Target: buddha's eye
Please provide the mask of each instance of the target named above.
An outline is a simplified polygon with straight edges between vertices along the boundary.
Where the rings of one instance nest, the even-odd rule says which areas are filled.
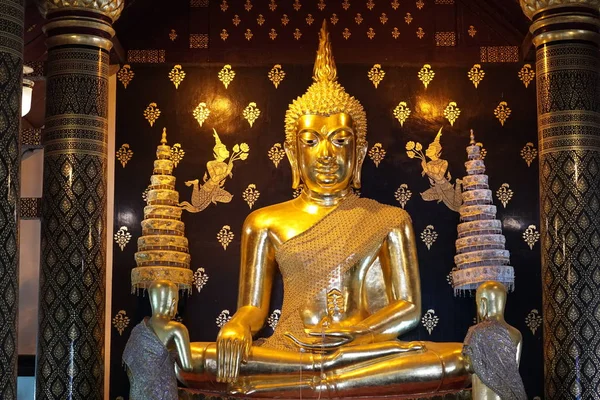
[[[352,134],[344,131],[341,131],[334,135],[331,139],[331,141],[333,144],[341,146],[347,144],[352,138]]]
[[[315,134],[311,132],[302,132],[299,138],[301,143],[308,146],[313,146],[317,144],[318,140]]]

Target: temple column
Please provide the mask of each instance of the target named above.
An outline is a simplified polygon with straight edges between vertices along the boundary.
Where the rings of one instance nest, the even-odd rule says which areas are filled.
[[[23,47],[24,0],[0,0],[0,398],[8,400],[17,399],[17,361],[18,357],[17,338],[18,277],[18,205],[20,197],[19,186],[19,168],[20,164],[19,133],[21,114]]]
[[[520,0],[523,11],[532,20],[531,31],[536,51],[538,133],[540,161],[540,195],[543,297],[543,325],[546,399],[596,399],[600,390],[600,273],[600,105],[599,0],[582,0],[578,1]]]
[[[36,371],[36,395],[38,399],[103,399],[106,242],[107,162],[109,52],[112,47],[112,22],[118,18],[123,6],[123,0],[91,1],[69,1],[45,0],[39,2],[41,12],[48,19],[44,28],[48,50],[47,71],[46,115],[42,140],[45,147],[42,213],[39,326]]]

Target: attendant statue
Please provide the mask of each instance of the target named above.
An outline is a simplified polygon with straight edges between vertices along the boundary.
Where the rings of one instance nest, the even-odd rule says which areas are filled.
[[[522,380],[519,371],[519,365],[522,347],[522,337],[520,331],[504,322],[504,312],[507,293],[504,285],[494,281],[488,281],[479,286],[476,292],[477,311],[479,323],[469,329],[465,342],[464,352],[469,362],[470,371],[474,373],[472,381],[472,394],[473,400],[526,400],[527,398]]]
[[[183,324],[172,320],[176,313],[178,300],[178,286],[170,281],[160,280],[151,283],[148,289],[152,310],[152,316],[143,320],[133,328],[123,354],[123,361],[126,365],[130,383],[130,400],[178,400],[177,380],[175,374],[175,365],[177,357],[179,367],[185,371],[192,371],[189,336],[187,328]]]
[[[209,378],[226,384],[230,392],[248,395],[315,398],[425,393],[461,389],[470,383],[460,343],[401,342],[396,338],[418,326],[421,315],[420,281],[414,233],[410,218],[404,210],[357,197],[351,189],[360,188],[362,164],[367,150],[365,113],[360,103],[345,92],[339,83],[325,22],[320,32],[320,40],[313,76],[314,82],[303,96],[295,100],[286,113],[285,124],[286,133],[285,150],[291,165],[294,189],[303,183],[303,192],[293,200],[259,209],[250,214],[244,223],[241,241],[241,269],[239,283],[238,310],[219,332],[216,343],[192,343],[193,374],[178,370],[178,378],[190,387],[207,388]],[[278,269],[283,277],[284,295],[280,320],[272,336],[263,341],[253,341],[253,336],[262,328],[269,313],[269,302],[275,274]]]

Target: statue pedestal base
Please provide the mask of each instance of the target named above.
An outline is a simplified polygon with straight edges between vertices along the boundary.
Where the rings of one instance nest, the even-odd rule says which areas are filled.
[[[394,396],[364,397],[360,397],[346,398],[349,400],[418,400],[471,400],[471,389],[452,392],[441,392],[433,394],[414,395],[406,396],[402,395]],[[260,397],[253,398],[240,396],[230,396],[216,392],[200,391],[192,389],[183,388],[179,388],[179,400],[225,400],[256,399]],[[284,400],[286,399],[280,398],[277,400]],[[294,397],[296,400],[298,397]]]

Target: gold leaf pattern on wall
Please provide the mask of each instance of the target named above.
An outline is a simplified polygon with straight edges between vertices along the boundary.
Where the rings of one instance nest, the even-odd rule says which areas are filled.
[[[171,147],[170,154],[170,158],[174,165],[174,167],[177,167],[180,161],[184,158],[185,154],[185,152],[182,148],[180,143],[176,143]]]
[[[199,293],[200,293],[203,287],[207,284],[209,277],[204,268],[200,267],[194,272],[193,279],[193,283]]]
[[[346,41],[347,40],[350,38],[351,34],[351,33],[348,27],[344,28],[343,33],[342,31],[342,35]]]
[[[276,29],[271,28],[269,35],[269,37],[271,40],[275,40],[277,36],[277,34],[275,30]]]
[[[331,25],[336,25],[339,20],[338,16],[336,15],[338,14],[333,13],[331,17],[330,18],[330,22],[333,24]]]
[[[218,242],[222,245],[223,249],[226,250],[227,246],[233,241],[234,237],[234,233],[232,232],[231,231],[231,227],[228,225],[224,225],[222,229],[218,232],[217,237]]]
[[[534,245],[536,244],[540,237],[540,235],[538,231],[536,226],[532,224],[533,225],[529,225],[522,235],[524,240],[530,248],[532,250]]]
[[[444,110],[444,115],[448,120],[451,124],[452,127],[454,123],[458,118],[461,112],[456,102],[451,101],[446,107]]]
[[[252,39],[253,35],[253,34],[250,29],[246,29],[246,31],[244,35],[245,39],[249,41]]]
[[[241,20],[237,14],[236,14],[232,20],[232,23],[237,27],[241,22]]]
[[[380,17],[380,21],[382,25],[385,25],[389,19],[388,18],[386,14],[387,13],[382,13]]]
[[[525,64],[518,73],[519,79],[522,81],[526,88],[528,87],[531,82],[535,77],[535,72],[532,68],[530,64]]]
[[[229,85],[233,80],[235,76],[235,72],[232,69],[231,65],[227,64],[219,71],[218,76],[219,80],[223,83],[226,89],[227,89]]]
[[[220,7],[221,11],[224,12],[229,8],[229,6],[227,2],[227,0],[222,0]]]
[[[120,247],[121,251],[123,251],[125,247],[129,242],[130,241],[132,236],[131,235],[128,231],[128,228],[125,226],[121,226],[118,231],[114,234],[114,239],[118,246]]]
[[[286,73],[282,70],[282,66],[279,64],[275,64],[273,68],[269,71],[268,76],[269,80],[272,82],[276,89],[279,85],[282,82],[285,77]]]
[[[403,101],[402,101],[394,108],[393,113],[395,117],[401,124],[402,127],[404,125],[403,124],[409,116],[411,112],[411,110],[407,107],[407,103]]]
[[[159,117],[161,113],[161,112],[156,103],[155,102],[151,102],[146,109],[145,109],[143,114],[145,118],[149,123],[151,127],[153,126],[155,122]]]
[[[186,74],[185,73],[182,69],[182,66],[178,64],[173,67],[168,76],[171,81],[178,90],[178,87],[185,78]]]
[[[266,21],[263,15],[261,14],[259,14],[257,18],[257,24],[260,26],[262,26],[265,22]]]
[[[366,4],[366,7],[370,10],[372,10],[375,6],[375,4],[373,0],[368,0]]]
[[[134,73],[131,69],[131,67],[129,64],[125,64],[117,73],[117,77],[124,87],[126,89],[129,84],[133,79],[135,74]]]
[[[267,320],[267,324],[274,330],[275,330],[279,322],[279,321],[281,314],[281,310],[277,309],[275,309],[268,318]]]
[[[379,84],[383,79],[385,75],[385,71],[383,70],[382,69],[380,64],[374,64],[374,66],[369,70],[368,75],[369,80],[371,80],[376,89],[377,88]]]
[[[246,0],[245,3],[244,8],[247,12],[251,12],[250,11],[253,7],[251,0]]]
[[[502,204],[505,209],[508,203],[512,198],[513,194],[514,194],[508,183],[503,183],[500,188],[496,191],[496,195]]]
[[[371,159],[378,168],[380,162],[384,159],[386,152],[383,148],[381,143],[375,143],[375,145],[369,150],[368,154]]]
[[[369,27],[367,33],[367,37],[371,40],[375,37],[376,33],[374,31],[372,27]]]
[[[426,227],[420,235],[421,239],[426,246],[429,251],[431,247],[438,237],[438,235],[433,225],[427,225]]]
[[[533,143],[529,142],[521,149],[520,154],[521,156],[526,162],[529,168],[533,160],[537,157],[537,153],[538,153]]]
[[[483,160],[484,160],[487,154],[487,150],[484,147],[483,143],[481,142],[477,142],[476,145],[480,147],[480,159]]]
[[[301,38],[302,34],[299,28],[295,28],[295,30],[293,36],[295,40],[299,40]]]
[[[224,41],[226,41],[229,35],[226,29],[222,29],[221,33],[220,34],[221,39]]]
[[[299,11],[300,10],[302,6],[300,2],[300,0],[294,0],[294,2],[293,7],[295,11]]]
[[[133,151],[130,148],[129,144],[125,143],[119,148],[119,149],[116,153],[116,157],[121,163],[124,169],[129,159],[130,161],[133,155]]]
[[[355,21],[357,25],[360,25],[363,21],[362,15],[359,13],[357,13],[355,17]]]
[[[404,183],[399,186],[394,195],[395,199],[399,202],[401,207],[405,209],[405,206],[412,196],[412,192],[409,189],[407,184]]]
[[[126,315],[126,311],[124,310],[120,310],[115,316],[112,320],[112,323],[115,328],[118,332],[120,336],[121,336],[125,329],[129,326],[130,320],[130,318]]]
[[[169,35],[168,35],[170,40],[173,42],[175,41],[178,36],[175,29],[171,29]]]
[[[314,21],[314,19],[312,15],[312,14],[309,13],[306,18],[305,20],[307,24],[307,25],[311,26]]]
[[[318,4],[317,6],[320,11],[323,11],[325,9],[326,5],[325,0],[319,0]]]
[[[254,184],[249,184],[242,194],[243,201],[244,200],[247,204],[251,210],[254,204],[258,199],[260,195],[260,192],[256,189],[256,185]]]
[[[476,36],[477,31],[473,25],[470,25],[468,31],[469,36],[472,38]]]
[[[398,1],[399,0],[392,0],[390,4],[393,9],[393,10],[397,10],[399,8],[400,4]]]
[[[285,151],[280,143],[275,143],[268,152],[268,156],[275,166],[277,168],[279,164],[284,157],[286,156]]]
[[[507,120],[511,113],[511,109],[510,109],[505,101],[501,101],[495,109],[494,114],[496,117],[500,122],[503,127],[506,120]]]
[[[423,39],[423,38],[425,35],[425,33],[422,27],[419,27],[416,32],[416,34],[419,39]]]
[[[231,320],[232,316],[230,314],[229,310],[225,309],[226,310],[222,310],[222,311],[216,319],[216,323],[217,327],[221,328],[224,324]]]
[[[243,110],[243,115],[244,117],[248,122],[251,128],[253,124],[260,115],[260,111],[257,107],[256,103],[254,102],[250,102],[247,107]]]
[[[288,14],[283,14],[282,18],[281,19],[281,24],[286,27],[289,22],[290,21],[287,15]]]
[[[207,107],[206,103],[204,102],[200,102],[196,108],[194,109],[193,114],[194,117],[197,121],[201,128],[203,124],[210,114],[210,110]]]
[[[425,4],[423,0],[417,0],[416,3],[416,5],[419,10],[423,9],[423,8]]]
[[[485,73],[480,64],[474,64],[467,74],[469,79],[473,84],[474,85],[476,89],[477,88],[479,84],[483,79],[485,75]]]
[[[293,198],[296,198],[302,193],[304,186],[301,182],[301,184],[299,184],[298,188],[294,189],[292,194]]]
[[[435,75],[435,73],[432,69],[431,65],[429,64],[425,64],[420,70],[418,73],[418,77],[424,85],[426,89],[433,79]]]
[[[397,27],[394,27],[392,31],[392,36],[395,40],[396,39],[400,36],[400,33]]]
[[[342,5],[343,9],[346,11],[350,8],[351,4],[350,4],[349,0],[343,0]]]
[[[407,12],[405,17],[404,19],[407,25],[411,25],[410,24],[413,20],[412,14]]]
[[[421,321],[423,325],[430,335],[435,327],[439,324],[439,318],[436,314],[435,316],[435,312],[433,309],[429,309],[424,315],[421,320]]]
[[[534,336],[538,328],[542,325],[543,319],[541,315],[539,315],[539,311],[537,309],[533,309],[527,316],[524,321],[531,331]]]
[[[276,1],[274,0],[270,0],[269,7],[269,8],[273,13],[276,10],[277,6]]]

